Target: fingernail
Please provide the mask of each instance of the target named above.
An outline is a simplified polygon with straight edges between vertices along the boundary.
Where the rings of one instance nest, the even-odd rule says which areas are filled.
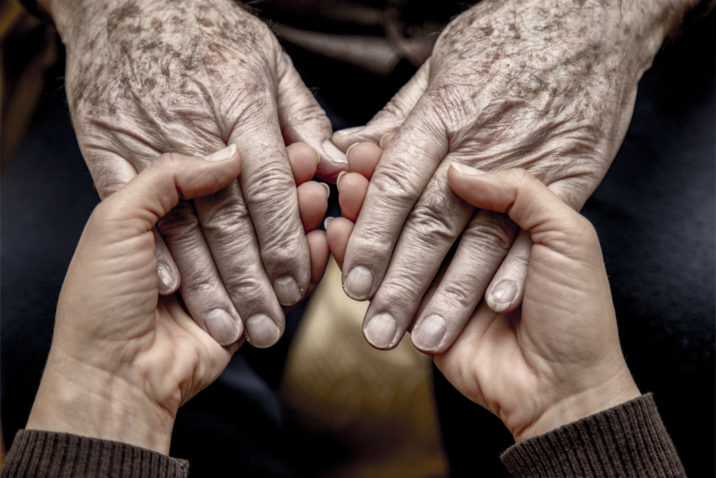
[[[161,291],[167,291],[171,290],[174,282],[171,274],[169,269],[166,264],[162,263],[158,263],[157,267],[158,283],[158,289]]]
[[[229,345],[236,341],[239,337],[239,328],[230,314],[222,309],[214,309],[208,313],[205,319],[205,324],[209,333],[217,342],[223,346]]]
[[[213,162],[225,161],[233,158],[236,152],[237,146],[233,144],[208,156],[205,160]]]
[[[294,305],[296,303],[301,299],[301,292],[295,280],[291,277],[287,276],[283,276],[274,280],[273,284],[275,292],[280,304],[286,306]]]
[[[441,343],[447,329],[445,321],[441,316],[434,314],[428,316],[413,330],[412,337],[413,344],[421,350],[430,351],[436,349]]]
[[[280,330],[273,320],[263,314],[255,314],[246,321],[247,334],[252,344],[258,347],[267,347],[276,343],[280,337]]]
[[[329,225],[335,218],[333,217],[326,217],[324,221],[324,229],[327,229]]]
[[[336,187],[339,188],[340,188],[340,184],[341,178],[348,172],[344,171],[341,171],[338,175],[336,182]]]
[[[493,303],[498,304],[504,304],[509,305],[514,299],[517,293],[517,286],[515,282],[511,280],[502,280],[497,284],[491,292],[490,297]]]
[[[392,139],[394,135],[394,133],[390,132],[392,133],[387,133],[382,136],[379,141],[379,145],[381,149],[385,149],[387,145]]]
[[[326,195],[327,200],[330,196],[330,186],[326,183],[322,182],[318,182],[324,187],[326,194]]]
[[[373,280],[373,275],[365,266],[357,266],[351,270],[349,274],[346,277],[343,287],[347,295],[355,300],[367,300],[372,288]]]
[[[451,165],[456,171],[462,175],[469,176],[476,176],[484,174],[484,171],[473,167],[468,166],[464,164],[453,162]]]
[[[353,150],[359,143],[357,142],[352,144],[347,148],[345,155],[346,155],[346,159],[348,160],[351,150]]]
[[[364,336],[373,346],[380,348],[387,348],[391,346],[397,330],[397,323],[393,317],[388,312],[371,317],[364,327]]]

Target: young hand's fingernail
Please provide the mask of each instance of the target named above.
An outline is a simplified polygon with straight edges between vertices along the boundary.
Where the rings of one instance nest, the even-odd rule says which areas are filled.
[[[220,345],[227,346],[233,343],[239,338],[240,330],[233,318],[229,313],[222,309],[214,309],[208,313],[205,319],[205,324],[208,332]]]
[[[257,347],[268,347],[276,343],[280,337],[281,331],[274,321],[264,314],[255,314],[246,321],[247,336],[252,344]]]
[[[373,275],[365,266],[357,266],[351,270],[344,281],[343,288],[347,295],[355,300],[364,300],[368,299],[373,283]]]
[[[319,182],[323,187],[325,191],[327,200],[330,196],[330,187],[327,183],[321,182]]]
[[[436,349],[441,343],[447,329],[445,321],[440,315],[433,314],[428,316],[419,323],[416,326],[412,333],[412,343],[418,348],[425,351],[431,351]]]
[[[301,292],[296,281],[292,277],[284,276],[274,280],[273,284],[275,292],[280,304],[286,306],[290,306],[296,304],[301,298]]]
[[[169,268],[166,264],[162,263],[158,263],[157,268],[158,284],[158,288],[159,292],[163,294],[167,294],[173,292],[174,288],[174,279],[171,273]]]
[[[336,182],[336,186],[339,190],[340,188],[340,184],[341,178],[348,172],[344,171],[341,171],[338,175]]]
[[[500,312],[506,310],[511,305],[517,294],[518,290],[516,283],[511,280],[502,280],[489,292],[488,299],[488,304],[493,311]]]
[[[459,174],[467,176],[476,176],[484,174],[484,171],[461,163],[453,162],[450,166],[455,169]]]
[[[336,217],[332,217],[328,216],[330,217],[326,217],[324,221],[324,229],[327,229],[329,225],[335,218]]]
[[[225,161],[231,159],[235,156],[237,148],[235,144],[229,146],[210,155],[206,159],[207,161],[216,162]]]
[[[392,345],[397,329],[397,323],[393,317],[393,316],[387,313],[383,313],[372,317],[367,322],[364,327],[364,337],[374,346],[380,348],[388,348]]]

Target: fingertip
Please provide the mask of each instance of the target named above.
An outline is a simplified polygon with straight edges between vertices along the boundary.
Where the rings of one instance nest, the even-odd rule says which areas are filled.
[[[354,223],[346,218],[334,218],[329,222],[327,223],[326,232],[326,238],[328,246],[336,261],[340,268],[342,267],[348,240],[354,228]]]
[[[335,146],[344,152],[346,152],[350,146],[356,142],[355,137],[360,130],[364,128],[364,126],[357,126],[355,127],[347,128],[334,132],[331,138],[331,140]]]
[[[360,174],[370,180],[380,160],[383,150],[377,145],[371,142],[354,143],[346,153],[349,171]]]
[[[297,196],[300,216],[305,230],[310,231],[316,229],[320,224],[328,208],[328,194],[326,190],[327,184],[314,181],[309,181],[297,187]]]
[[[328,260],[330,254],[326,234],[326,232],[321,230],[315,230],[308,233],[306,237],[308,245],[311,263],[311,283],[315,285],[319,283],[325,271]]]
[[[315,176],[317,167],[319,162],[319,153],[306,143],[302,142],[297,142],[290,145],[286,148],[287,155],[296,184],[301,184],[310,180]]]
[[[356,173],[347,173],[341,176],[337,186],[339,194],[339,204],[342,216],[351,220],[355,221],[362,207],[363,202],[367,193],[369,182],[363,175]]]
[[[485,300],[489,308],[493,311],[499,313],[509,312],[516,309],[520,304],[522,296],[521,289],[516,281],[508,279],[503,279],[495,284],[491,284],[485,295]]]

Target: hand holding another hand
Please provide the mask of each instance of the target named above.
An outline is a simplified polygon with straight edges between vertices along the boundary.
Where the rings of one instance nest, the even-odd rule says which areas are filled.
[[[168,454],[173,424],[178,408],[217,378],[243,341],[243,329],[240,321],[225,324],[208,320],[204,330],[186,312],[175,295],[159,296],[153,228],[181,199],[189,200],[215,193],[236,179],[242,166],[237,147],[231,146],[204,159],[167,154],[154,161],[124,187],[100,203],[90,217],[69,268],[60,296],[51,351],[27,428],[68,433],[122,442]],[[325,193],[319,184],[304,182],[299,188],[298,201],[306,229],[315,228],[325,212]],[[319,280],[325,266],[328,252],[323,231],[314,231],[307,236],[315,283]],[[302,182],[315,164],[298,155],[292,163],[298,182]],[[223,347],[213,337],[222,337],[229,346]],[[323,211],[314,196],[323,195]],[[289,149],[289,158],[297,156]]]

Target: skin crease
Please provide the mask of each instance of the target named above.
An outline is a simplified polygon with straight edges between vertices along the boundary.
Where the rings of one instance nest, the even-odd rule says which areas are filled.
[[[309,292],[312,274],[306,238],[297,201],[297,190],[283,145],[303,140],[318,154],[316,172],[331,181],[345,165],[345,156],[329,141],[332,126],[266,25],[231,0],[202,0],[182,3],[166,0],[45,1],[67,49],[66,89],[77,139],[101,197],[109,196],[165,151],[204,156],[230,143],[236,144],[245,164],[243,177],[215,195],[183,202],[157,225],[166,243],[157,240],[161,292],[170,294],[179,286],[182,298],[200,326],[217,314],[243,318],[249,342],[260,347],[273,345],[285,327],[282,306],[293,306]]]
[[[364,336],[377,348],[394,348],[408,328],[433,330],[434,334],[413,334],[413,343],[424,352],[441,353],[453,343],[485,292],[487,303],[496,311],[511,311],[520,303],[531,243],[523,233],[512,247],[516,227],[502,216],[476,209],[459,200],[447,185],[447,171],[452,162],[466,163],[487,171],[518,167],[527,169],[575,209],[579,209],[602,179],[622,141],[630,119],[638,81],[667,35],[693,2],[543,1],[499,1],[485,0],[456,17],[439,36],[431,56],[409,83],[365,127],[334,133],[333,140],[343,150],[361,141],[379,142],[386,134],[393,134],[369,184],[363,207],[347,246],[343,273],[344,289],[352,298],[372,300],[364,321]],[[424,294],[439,274],[444,260],[447,266],[429,298]],[[453,257],[447,255],[457,242]]]
[[[506,314],[495,313],[485,304],[480,305],[450,349],[433,357],[435,363],[448,380],[464,395],[497,415],[518,442],[536,436],[639,396],[639,392],[628,370],[620,348],[615,315],[597,236],[591,224],[559,199],[525,170],[509,170],[486,174],[463,166],[463,172],[451,167],[448,172],[448,183],[460,198],[475,206],[508,214],[511,219],[526,229],[533,240],[523,304],[516,310]],[[339,264],[343,263],[345,247],[354,225],[347,217],[331,220],[327,230],[328,242]],[[343,198],[350,208],[360,210],[361,195],[352,194]],[[341,182],[361,174],[351,172],[341,178]],[[362,163],[370,162],[374,154],[362,157]]]
[[[243,340],[223,348],[187,314],[176,295],[159,296],[152,228],[181,198],[189,199],[216,192],[234,180],[242,167],[236,149],[221,162],[170,154],[163,155],[116,193],[101,202],[90,217],[71,262],[59,299],[52,345],[47,365],[26,428],[68,433],[122,442],[168,454],[173,424],[178,408],[217,378]],[[328,253],[325,237],[322,231],[311,231],[311,260],[313,268],[322,272]],[[296,171],[315,171],[315,158],[307,161],[294,151],[288,155],[295,158]],[[320,201],[304,204],[299,200],[301,208],[309,216],[326,214]]]

